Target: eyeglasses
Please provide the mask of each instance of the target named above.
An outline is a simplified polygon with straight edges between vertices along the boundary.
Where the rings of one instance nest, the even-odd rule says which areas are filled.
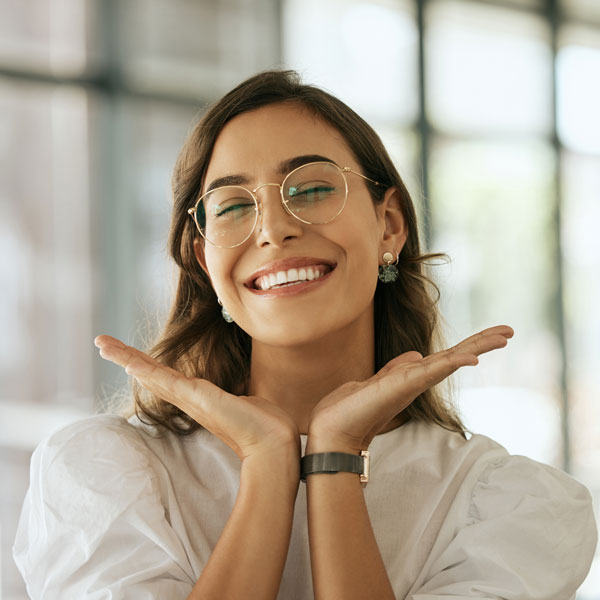
[[[345,206],[348,194],[347,173],[352,173],[378,186],[383,185],[347,167],[341,168],[331,162],[311,162],[294,169],[286,176],[281,184],[273,183],[265,183],[252,190],[236,185],[229,185],[218,187],[201,196],[193,207],[188,210],[203,238],[210,243],[220,248],[234,248],[249,240],[263,211],[255,193],[264,186],[275,186],[279,188],[282,205],[289,214],[303,223],[316,225],[330,223],[341,213]]]

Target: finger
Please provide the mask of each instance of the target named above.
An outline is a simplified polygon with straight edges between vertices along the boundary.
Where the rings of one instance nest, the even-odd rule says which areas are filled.
[[[470,336],[461,341],[458,345],[467,344],[473,341],[480,340],[484,338],[491,337],[501,337],[507,340],[514,336],[514,331],[511,327],[504,325],[500,325],[485,329]]]
[[[406,353],[395,358],[382,369],[383,381],[388,380],[386,376],[391,374],[392,388],[398,386],[407,392],[413,399],[428,389],[438,384],[462,367],[467,366],[476,366],[479,362],[478,355],[506,346],[509,338],[514,335],[514,331],[509,326],[497,326],[481,331],[467,338],[452,348],[419,359],[419,352]]]
[[[479,363],[477,356],[506,346],[510,337],[514,336],[514,331],[509,326],[496,326],[477,333],[467,338],[451,348],[428,356],[418,363],[424,370],[426,378],[433,385],[437,384],[463,366],[475,366]]]
[[[401,380],[398,382],[409,392],[412,397],[416,397],[425,391],[441,382],[460,368],[466,366],[474,366],[478,364],[478,358],[473,354],[467,353],[456,352],[452,353],[439,353],[430,356],[425,359],[404,365],[404,368],[398,371],[397,375]]]
[[[182,408],[190,391],[190,380],[179,371],[163,365],[147,354],[110,336],[103,335],[96,338],[95,343],[100,349],[100,356],[125,368],[126,372],[134,376],[144,388],[177,406]]]
[[[379,370],[378,375],[384,375],[395,368],[403,364],[423,359],[423,355],[416,351],[410,351],[399,355],[391,360]]]
[[[110,336],[99,336],[96,340],[96,344],[100,349],[100,355],[104,358],[124,368],[128,374],[151,377],[153,373],[157,373],[164,369],[169,368],[159,363],[152,357],[134,347],[125,344],[119,340]]]
[[[432,362],[436,357],[454,353],[459,353],[472,354],[476,356],[498,349],[505,347],[509,339],[514,335],[514,331],[509,326],[496,326],[477,333],[463,340],[453,347],[433,354],[428,356],[423,360],[426,362]]]
[[[114,363],[124,368],[127,373],[136,377],[143,376],[149,377],[156,362],[152,357],[132,347],[126,346],[122,347],[110,344],[100,349],[100,355],[101,357]]]
[[[485,334],[499,334],[505,337],[510,338],[514,336],[514,330],[510,326],[506,325],[497,325],[483,330],[474,335]]]
[[[142,352],[132,347],[125,344],[116,338],[107,335],[97,336],[94,342],[99,349],[102,357],[124,368],[136,358],[141,359],[143,354]]]
[[[472,353],[476,355],[480,355],[487,352],[504,347],[508,344],[508,340],[512,337],[514,333],[511,328],[502,328],[506,326],[501,326],[482,331],[467,338],[449,350],[461,352]]]
[[[120,345],[121,347],[125,347],[125,344],[116,338],[105,334],[103,334],[98,336],[94,339],[94,343],[98,348],[102,348],[109,345]]]

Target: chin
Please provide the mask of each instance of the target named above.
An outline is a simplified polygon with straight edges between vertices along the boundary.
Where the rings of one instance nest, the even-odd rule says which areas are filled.
[[[272,322],[269,328],[256,328],[249,334],[254,342],[272,346],[286,347],[303,346],[317,342],[329,333],[318,328],[310,327],[301,327],[297,321],[288,325],[283,323],[279,324]]]
[[[350,315],[345,315],[335,311],[325,311],[321,309],[317,314],[312,310],[305,314],[301,311],[296,311],[292,314],[279,315],[272,314],[259,324],[253,323],[251,327],[245,330],[255,342],[273,346],[286,347],[300,347],[317,343],[344,331],[349,334],[348,327],[352,330],[357,320]],[[344,335],[342,339],[346,339],[348,335]]]

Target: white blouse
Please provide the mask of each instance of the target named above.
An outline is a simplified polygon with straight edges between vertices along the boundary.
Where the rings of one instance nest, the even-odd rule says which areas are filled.
[[[26,496],[13,553],[32,599],[185,600],[198,579],[232,511],[238,493],[241,462],[235,453],[217,437],[203,429],[188,437],[152,437],[152,430],[133,417],[129,422],[118,416],[101,415],[82,420],[53,434],[39,445],[32,457],[30,488]],[[469,440],[434,425],[410,422],[375,438],[370,445],[371,475],[364,493],[376,540],[397,598],[415,600],[478,598],[570,600],[589,570],[598,536],[588,489],[563,472],[521,456],[511,456],[498,443],[477,434]],[[300,484],[295,506],[292,537],[278,596],[278,600],[307,600],[313,598],[308,534],[305,483]],[[302,435],[302,451],[308,438]]]

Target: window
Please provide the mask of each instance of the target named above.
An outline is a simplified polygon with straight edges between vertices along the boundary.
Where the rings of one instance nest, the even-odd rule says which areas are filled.
[[[100,0],[41,0],[36,5],[10,0],[0,4],[0,188],[3,212],[0,229],[0,290],[0,465],[6,474],[1,498],[1,593],[15,600],[27,597],[11,557],[11,546],[27,482],[29,454],[40,439],[61,425],[95,411],[126,382],[123,372],[99,358],[91,340],[104,331],[138,344],[151,335],[164,314],[174,282],[165,249],[170,207],[169,181],[175,158],[192,122],[205,105],[254,72],[284,65],[342,98],[376,128],[391,153],[414,198],[428,250],[448,252],[452,263],[432,270],[441,288],[449,344],[492,324],[509,323],[517,332],[508,352],[482,358],[478,369],[459,371],[459,404],[468,426],[518,452],[566,469],[592,489],[598,510],[600,499],[600,376],[597,347],[600,336],[600,236],[600,120],[600,3],[595,0],[559,0],[556,14],[541,0],[276,0],[206,2],[155,0],[111,2]],[[598,599],[600,557],[577,598]]]

